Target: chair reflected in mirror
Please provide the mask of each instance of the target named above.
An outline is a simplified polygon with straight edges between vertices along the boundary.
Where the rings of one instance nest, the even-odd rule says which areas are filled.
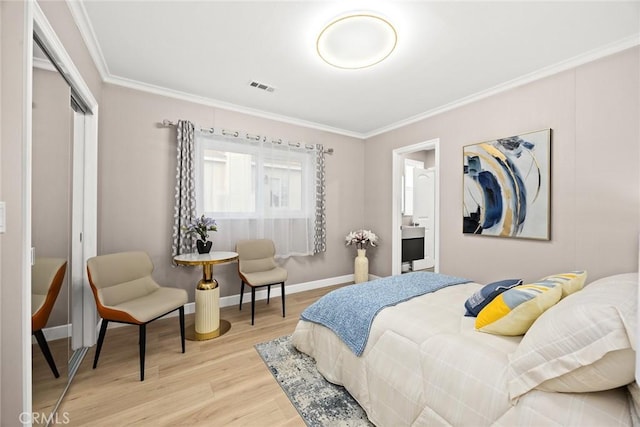
[[[46,339],[42,330],[46,325],[61,288],[65,276],[67,263],[66,259],[45,257],[37,257],[32,268],[32,335],[34,335],[43,354],[52,371],[53,375],[57,378],[60,376]]]

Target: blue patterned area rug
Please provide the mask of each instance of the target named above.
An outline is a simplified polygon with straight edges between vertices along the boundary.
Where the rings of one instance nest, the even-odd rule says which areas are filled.
[[[374,426],[368,420],[365,412],[344,388],[326,381],[316,368],[314,359],[307,355],[298,351],[290,342],[290,336],[284,336],[274,340],[258,344],[255,347],[267,366],[305,422],[309,427],[342,426],[347,427]]]

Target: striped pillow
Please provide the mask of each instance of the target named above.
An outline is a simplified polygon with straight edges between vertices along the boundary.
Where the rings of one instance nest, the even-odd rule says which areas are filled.
[[[541,314],[560,300],[562,296],[562,286],[559,281],[543,279],[537,282],[512,288],[499,295],[480,312],[476,319],[475,327],[480,331],[495,334],[512,336],[523,335]]]
[[[587,276],[587,271],[574,271],[567,273],[554,275],[545,277],[543,280],[548,281],[554,281],[560,283],[562,287],[562,298],[567,296],[582,289],[584,286]]]

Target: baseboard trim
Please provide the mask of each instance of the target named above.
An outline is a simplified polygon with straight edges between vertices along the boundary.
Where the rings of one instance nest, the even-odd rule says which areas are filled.
[[[286,286],[286,294],[288,295],[311,290],[352,282],[354,278],[353,274],[352,274],[305,282]],[[58,339],[67,338],[71,336],[71,324],[42,329],[48,342]],[[237,305],[239,305],[240,298],[240,294],[236,294],[230,296],[220,297],[220,308]],[[195,302],[185,304],[185,314],[191,314],[195,313]],[[267,291],[263,289],[256,292],[256,301],[267,299]],[[280,286],[276,286],[272,288],[271,297],[277,297],[281,296]],[[111,322],[108,328],[126,326],[126,324]],[[243,301],[250,302],[251,293],[249,292],[244,294]],[[179,312],[173,311],[162,318],[176,317]],[[369,274],[369,281],[378,278],[378,276]],[[96,325],[96,330],[99,330],[101,318]],[[36,343],[35,338],[32,338],[32,343]]]

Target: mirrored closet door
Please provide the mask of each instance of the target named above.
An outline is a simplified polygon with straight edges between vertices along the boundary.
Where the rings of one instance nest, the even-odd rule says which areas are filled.
[[[31,322],[38,323],[45,341],[32,343],[32,400],[34,413],[50,413],[55,407],[67,384],[68,378],[68,362],[72,353],[70,337],[71,324],[70,317],[71,298],[70,275],[68,268],[71,264],[71,212],[73,124],[74,112],[70,105],[71,92],[70,87],[38,45],[34,42],[34,62],[32,88],[32,243],[35,258],[32,270],[32,314],[45,317]],[[51,357],[47,361],[47,348]]]

